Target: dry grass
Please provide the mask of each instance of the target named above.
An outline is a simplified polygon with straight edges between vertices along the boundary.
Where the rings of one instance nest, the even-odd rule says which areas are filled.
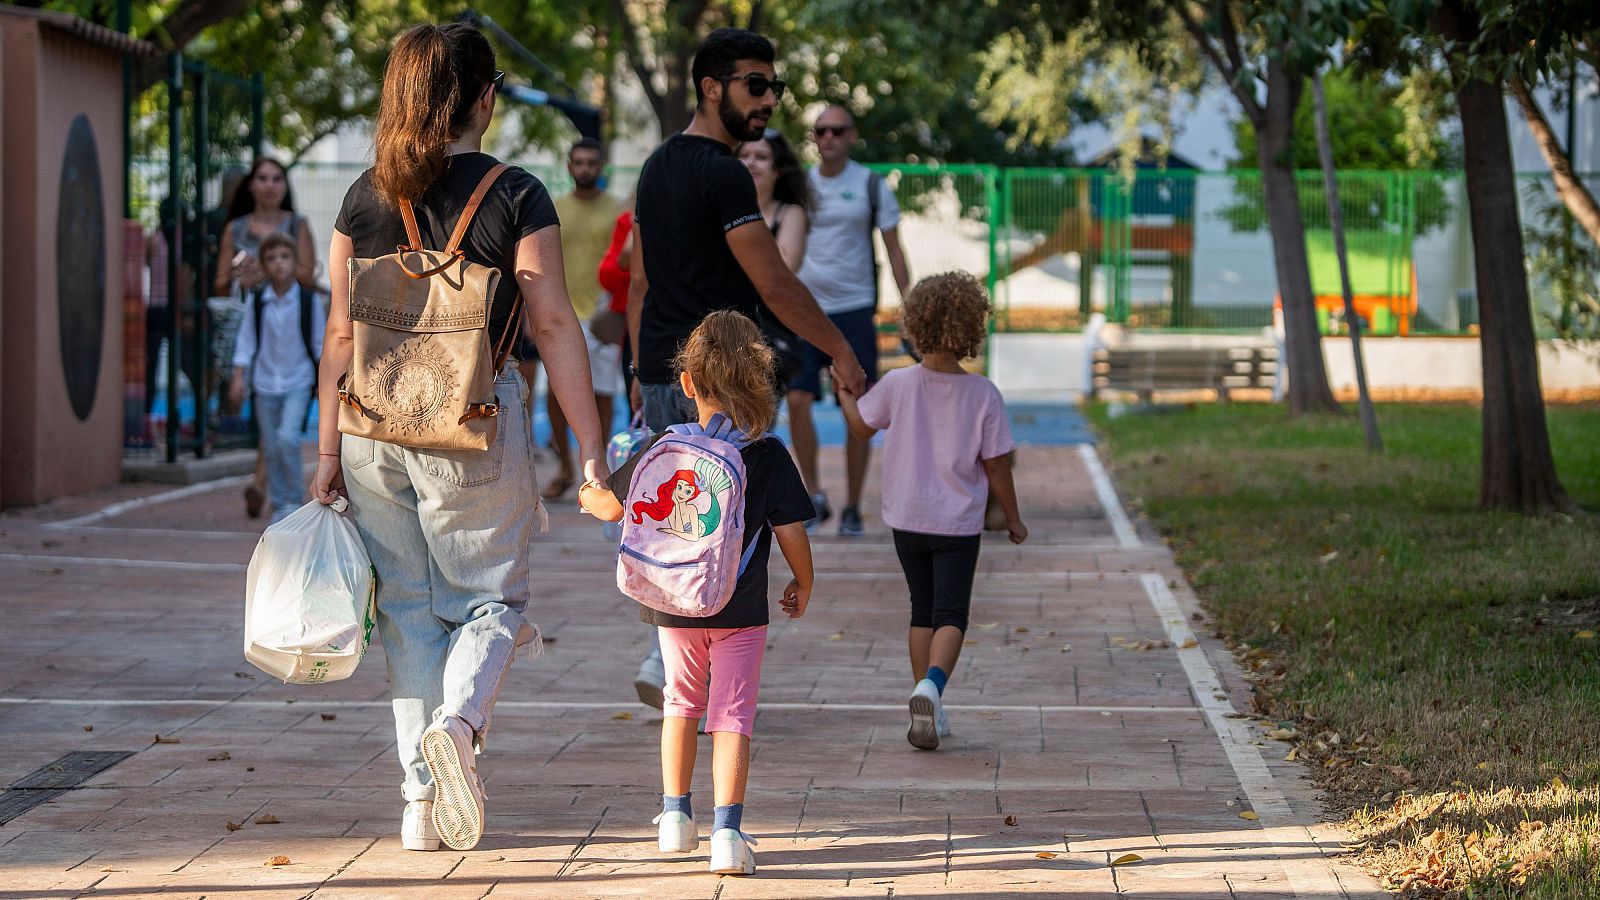
[[[1600,519],[1531,519],[1477,509],[1478,411],[1470,407],[1382,406],[1378,412],[1389,452],[1375,459],[1364,452],[1355,418],[1287,419],[1278,407],[1202,406],[1172,415],[1108,418],[1103,407],[1090,411],[1110,441],[1123,493],[1141,504],[1167,535],[1224,636],[1234,644],[1255,681],[1255,708],[1306,763],[1364,840],[1372,867],[1407,896],[1600,897],[1600,639]],[[1566,487],[1581,506],[1600,509],[1600,407],[1550,409],[1552,439]]]

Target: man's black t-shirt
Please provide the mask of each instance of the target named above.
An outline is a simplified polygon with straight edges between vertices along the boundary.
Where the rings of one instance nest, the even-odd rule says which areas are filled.
[[[768,565],[774,527],[810,520],[816,514],[805,485],[784,443],[769,435],[742,448],[741,455],[746,469],[745,512],[742,550],[748,550],[753,539],[760,542],[743,574],[739,577],[728,605],[714,616],[696,618],[668,614],[641,605],[640,621],[657,626],[692,628],[742,628],[769,624]],[[606,481],[625,509],[634,500],[652,501],[653,496],[631,496],[630,483],[638,461],[664,435],[655,435]]]
[[[642,310],[640,345],[634,367],[640,382],[666,384],[676,377],[671,363],[682,343],[710,312],[728,307],[760,321],[759,294],[727,245],[726,232],[751,223],[763,223],[753,179],[727,146],[713,139],[679,132],[666,140],[646,161],[638,183],[635,218],[642,246],[648,288]]]
[[[546,187],[534,176],[515,166],[502,173],[480,206],[460,246],[470,262],[497,268],[502,272],[491,305],[490,340],[497,343],[504,332],[519,289],[515,277],[516,244],[523,238],[560,221]],[[498,159],[478,151],[449,156],[445,172],[413,205],[423,246],[428,249],[443,250],[472,192]],[[334,227],[352,239],[355,258],[373,258],[394,253],[397,246],[409,243],[398,207],[385,204],[374,189],[371,168],[348,189]]]

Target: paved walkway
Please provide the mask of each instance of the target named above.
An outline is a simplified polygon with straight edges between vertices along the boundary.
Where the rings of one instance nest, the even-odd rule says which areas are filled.
[[[744,826],[761,840],[755,879],[709,876],[702,856],[661,860],[654,851],[659,715],[633,701],[629,679],[647,638],[630,603],[609,589],[611,559],[594,523],[563,507],[536,548],[540,590],[532,614],[551,638],[543,658],[515,663],[482,764],[490,793],[487,837],[474,852],[407,853],[398,846],[398,776],[381,659],[368,659],[352,680],[318,688],[278,685],[246,665],[239,650],[244,568],[260,525],[241,516],[237,481],[176,491],[132,484],[0,518],[0,784],[12,784],[73,751],[133,751],[123,762],[0,825],[0,897],[502,897],[974,897],[1319,898],[1381,896],[1368,878],[1336,860],[1338,837],[1319,825],[1296,766],[1248,720],[1234,717],[1248,690],[1227,654],[1198,627],[1192,595],[1159,539],[1127,522],[1089,447],[1025,448],[1017,476],[1033,538],[1024,548],[986,540],[968,647],[947,695],[955,737],[931,754],[907,746],[903,586],[890,542],[868,503],[870,535],[857,541],[817,538],[818,586],[807,618],[773,623]],[[704,743],[695,792],[709,808],[709,742]],[[0,804],[27,802],[39,794],[11,789]],[[825,451],[825,472],[842,469],[836,451]]]

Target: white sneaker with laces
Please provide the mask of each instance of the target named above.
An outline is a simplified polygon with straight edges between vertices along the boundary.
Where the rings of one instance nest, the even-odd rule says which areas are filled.
[[[665,682],[664,662],[659,654],[651,653],[641,664],[634,678],[634,686],[640,701],[646,705],[659,710],[664,707],[664,698],[663,694]]]
[[[658,825],[658,850],[663,853],[687,853],[697,849],[699,842],[696,822],[686,814],[680,811],[659,813],[652,821]]]
[[[910,725],[907,735],[908,742],[917,749],[933,750],[938,748],[940,736],[937,721],[942,712],[942,706],[939,691],[931,680],[925,678],[918,682],[909,699]]]
[[[470,726],[458,716],[447,716],[431,725],[422,735],[421,750],[435,785],[436,796],[433,806],[433,822],[443,843],[454,850],[470,850],[481,840],[484,820],[484,789],[475,767],[474,735]]]
[[[407,850],[418,851],[435,851],[439,849],[440,843],[439,833],[433,822],[433,801],[418,800],[408,802],[403,815],[401,835],[402,847]]]
[[[709,868],[712,874],[739,875],[754,875],[756,867],[753,847],[757,842],[754,838],[736,829],[730,828],[721,828],[712,835]]]

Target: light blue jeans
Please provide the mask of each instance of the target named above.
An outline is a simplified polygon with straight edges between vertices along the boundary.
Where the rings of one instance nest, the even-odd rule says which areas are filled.
[[[255,393],[253,403],[268,479],[269,495],[273,508],[271,520],[275,524],[308,501],[309,497],[302,461],[301,446],[307,412],[311,401],[311,391],[309,387],[283,394]]]
[[[386,655],[405,800],[433,800],[434,787],[420,751],[421,734],[437,718],[456,714],[474,729],[479,747],[489,727],[493,705],[517,647],[537,642],[538,630],[523,616],[530,597],[529,543],[542,518],[532,461],[527,387],[514,365],[509,363],[495,383],[499,406],[496,437],[488,450],[429,451],[344,435],[341,461],[355,522],[377,573],[377,625]]]

